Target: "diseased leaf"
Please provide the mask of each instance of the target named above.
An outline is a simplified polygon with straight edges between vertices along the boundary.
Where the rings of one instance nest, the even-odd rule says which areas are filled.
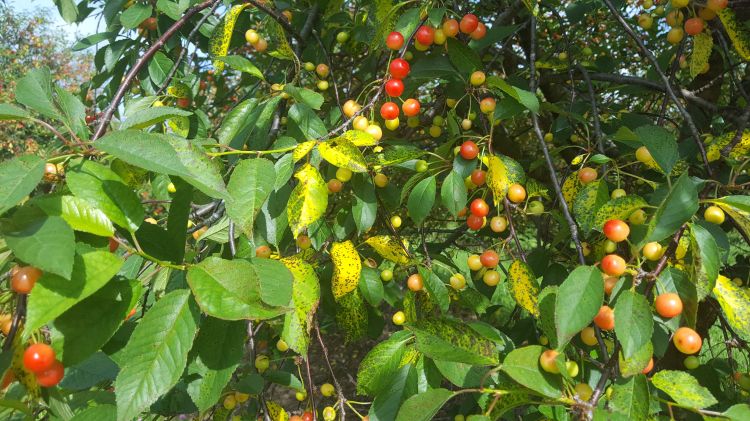
[[[304,231],[324,214],[328,204],[328,192],[327,185],[316,168],[309,164],[305,164],[295,175],[299,182],[292,192],[288,204],[287,210],[290,227],[295,238]]]
[[[708,65],[713,46],[713,36],[707,32],[703,31],[693,36],[693,49],[690,55],[690,76],[693,78],[705,72]]]
[[[746,236],[750,237],[750,196],[727,196],[711,201],[720,207],[737,223],[738,227]]]
[[[351,241],[337,242],[332,243],[330,251],[334,269],[332,281],[332,287],[334,298],[338,299],[356,289],[359,282],[362,266],[360,257],[354,245]]]
[[[523,308],[537,318],[539,315],[538,303],[539,287],[536,278],[531,269],[527,264],[520,260],[514,260],[508,270],[509,274],[508,279],[511,292],[516,302]]]
[[[698,301],[702,300],[713,291],[716,280],[719,275],[719,268],[720,262],[719,249],[713,236],[708,230],[697,224],[690,224],[690,248],[692,252],[692,261],[689,267],[690,268],[691,280],[695,283]]]
[[[693,376],[683,371],[662,370],[653,375],[652,380],[653,385],[667,394],[677,403],[688,408],[701,409],[714,405],[718,402],[706,387],[701,386]]]
[[[650,396],[647,379],[644,375],[639,373],[635,376],[627,379],[618,379],[612,387],[613,388],[612,397],[610,401],[613,411],[625,417],[624,419],[636,421],[644,421],[648,419],[649,411],[649,402]]]
[[[614,219],[627,220],[630,215],[635,211],[649,205],[642,197],[635,195],[628,195],[610,200],[606,203],[602,205],[596,213],[596,217],[593,223],[593,229],[601,231],[604,224],[607,220]]]
[[[409,256],[407,253],[405,244],[399,244],[399,240],[394,237],[385,235],[375,236],[369,238],[364,242],[371,247],[382,257],[395,263],[404,265],[409,263]]]
[[[367,308],[359,291],[356,287],[355,289],[337,299],[336,304],[336,319],[337,325],[345,332],[345,342],[350,343],[362,338],[366,332],[368,323]]]
[[[641,373],[647,366],[653,356],[654,351],[652,342],[648,341],[639,349],[633,353],[630,357],[626,358],[624,357],[622,352],[619,353],[618,358],[620,373],[623,377],[630,377]]]
[[[486,177],[486,182],[493,194],[494,202],[495,206],[499,206],[507,193],[509,186],[515,183],[524,184],[526,177],[522,167],[518,162],[504,155],[496,155],[488,157],[488,169]]]
[[[441,318],[421,319],[409,327],[416,337],[416,349],[431,358],[477,365],[496,365],[499,361],[495,343],[481,335],[468,325],[458,320],[446,317]]]
[[[336,138],[318,144],[318,150],[323,158],[334,166],[348,169],[354,172],[367,172],[367,166],[364,157],[357,147],[352,143],[346,140],[340,138]]]
[[[293,275],[292,298],[294,310],[285,316],[284,325],[281,336],[291,349],[303,356],[306,356],[310,340],[310,331],[312,327],[312,321],[320,299],[320,287],[318,279],[313,267],[303,259],[302,255],[296,255],[280,260]]]
[[[384,391],[391,379],[397,372],[405,350],[407,343],[413,339],[412,334],[406,330],[402,330],[394,333],[388,338],[374,346],[367,354],[361,362],[358,369],[357,378],[357,393],[364,395],[375,396]]]
[[[713,288],[713,292],[723,311],[726,316],[728,323],[732,326],[733,330],[745,340],[750,340],[750,294],[747,289],[737,286],[728,278],[722,275],[719,275]]]
[[[217,72],[221,72],[224,68],[224,62],[215,59],[226,56],[228,51],[237,18],[242,11],[251,4],[248,3],[233,6],[223,17],[219,24],[215,26],[209,41],[209,54],[214,60],[213,65]]]
[[[600,207],[609,200],[609,194],[606,182],[600,179],[591,182],[583,186],[577,194],[572,207],[573,213],[584,235],[588,234],[595,227],[594,225],[596,214]]]

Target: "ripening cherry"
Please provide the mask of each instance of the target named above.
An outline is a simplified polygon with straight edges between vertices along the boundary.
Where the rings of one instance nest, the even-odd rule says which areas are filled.
[[[481,186],[485,184],[486,178],[486,172],[480,169],[476,169],[472,171],[471,176],[471,180],[473,184],[477,186]]]
[[[477,198],[472,201],[470,206],[470,210],[472,214],[478,216],[483,217],[489,214],[489,207],[485,200],[481,198]]]
[[[592,168],[588,167],[583,167],[578,172],[578,178],[582,184],[587,184],[597,179],[598,175],[596,170]]]
[[[706,7],[711,10],[717,12],[724,9],[728,6],[728,0],[708,0],[707,3]]]
[[[407,280],[407,285],[409,289],[415,292],[422,290],[424,285],[423,278],[420,274],[411,274]]]
[[[310,237],[306,235],[302,234],[300,234],[295,241],[295,242],[297,246],[298,247],[303,250],[309,249],[312,245],[312,243]]]
[[[471,255],[467,258],[467,266],[468,266],[470,270],[475,271],[482,269],[483,265],[482,265],[480,256],[475,254]]]
[[[579,383],[574,386],[575,393],[581,401],[586,401],[590,400],[593,394],[593,390],[589,384],[583,383]]]
[[[598,313],[594,318],[593,321],[600,329],[608,331],[614,329],[615,325],[614,315],[614,311],[610,306],[602,305]]]
[[[406,60],[399,58],[392,60],[389,66],[389,71],[392,77],[398,79],[402,79],[406,78],[410,70],[409,64]]]
[[[462,33],[469,34],[476,30],[479,22],[477,17],[473,14],[467,14],[463,16],[460,22],[459,27]]]
[[[474,86],[481,86],[485,81],[486,80],[486,76],[484,72],[480,71],[474,71],[470,76],[470,84]]]
[[[641,373],[643,374],[647,374],[648,373],[653,369],[654,363],[653,357],[651,357],[647,365],[642,371]]]
[[[479,151],[478,146],[472,141],[468,140],[463,142],[460,149],[460,153],[461,157],[467,160],[471,160],[475,159],[478,155]]]
[[[10,285],[13,291],[19,294],[28,294],[33,288],[35,284],[42,274],[42,271],[32,266],[26,266],[24,267],[18,268],[12,273]]]
[[[23,357],[23,363],[26,369],[34,373],[39,373],[51,368],[56,359],[56,355],[53,349],[49,345],[42,343],[31,344],[24,352]]]
[[[418,29],[415,35],[416,40],[421,44],[427,46],[432,45],[434,40],[434,34],[435,30],[431,27],[426,25],[421,25]]]
[[[588,346],[593,346],[597,344],[597,340],[595,330],[593,327],[585,327],[580,333],[580,337],[582,342]]]
[[[486,35],[487,29],[485,25],[483,23],[479,22],[476,29],[470,33],[470,37],[474,40],[479,40],[485,37]]]
[[[385,84],[385,90],[388,95],[392,97],[400,97],[404,90],[404,86],[403,82],[399,79],[391,78]]]
[[[683,304],[678,294],[674,293],[663,293],[656,297],[655,306],[657,313],[662,317],[667,318],[671,318],[681,314],[683,309]]]
[[[317,75],[321,78],[323,79],[327,78],[330,72],[329,66],[323,63],[321,63],[317,65],[315,70]]]
[[[704,20],[698,17],[692,17],[694,18],[687,19],[684,26],[685,32],[689,35],[693,36],[698,34],[702,32],[704,27]]]
[[[614,254],[610,254],[603,257],[601,261],[601,269],[608,275],[618,277],[624,273],[626,269],[626,264],[625,260],[621,257]]]
[[[448,19],[443,22],[442,29],[443,33],[448,37],[455,38],[459,31],[459,22],[455,19]]]
[[[395,313],[394,313],[392,317],[392,321],[395,325],[399,326],[404,324],[406,320],[404,311],[399,311]]]
[[[360,115],[359,115],[352,120],[352,125],[355,130],[365,131],[369,125],[369,121],[366,116]]]
[[[266,245],[262,245],[256,248],[256,257],[261,258],[269,258],[271,254],[271,250],[269,246]]]
[[[484,224],[485,218],[485,217],[478,216],[473,214],[472,214],[467,217],[467,226],[471,229],[476,231],[482,228]]]
[[[393,31],[387,36],[386,41],[386,45],[389,49],[394,50],[400,50],[404,43],[404,38],[402,34],[396,31]]]
[[[420,105],[419,101],[413,98],[408,98],[402,105],[402,110],[404,114],[408,117],[413,117],[419,114],[420,110]]]
[[[653,261],[657,261],[662,255],[664,250],[662,246],[657,242],[649,242],[643,246],[641,252],[644,257],[648,260]]]
[[[384,122],[387,129],[393,131],[397,129],[400,123],[399,117],[391,120],[387,120]]]
[[[494,270],[487,270],[483,275],[482,279],[484,283],[488,286],[493,287],[499,284],[501,278],[499,272],[498,272]]]
[[[381,117],[385,120],[391,120],[397,118],[399,115],[399,108],[397,104],[393,102],[385,102],[380,109],[380,113]]]
[[[629,236],[630,230],[628,224],[621,220],[617,219],[612,219],[607,221],[606,221],[603,227],[603,232],[606,237],[610,240],[616,243],[623,241]]]
[[[36,373],[36,379],[38,384],[43,387],[54,387],[63,379],[64,375],[64,367],[62,363],[56,360],[54,360],[51,366],[47,369],[41,372]]]
[[[336,193],[340,192],[343,186],[342,182],[334,178],[334,179],[329,180],[327,184],[328,190],[332,193]]]
[[[619,282],[619,278],[610,276],[604,278],[604,288],[605,294],[609,296],[612,292],[614,288],[617,284]]]
[[[461,290],[465,287],[466,283],[465,277],[461,274],[459,273],[455,273],[449,278],[449,282],[452,288],[456,290]]]
[[[716,206],[709,206],[704,212],[704,219],[708,222],[715,224],[720,225],[724,222],[725,218],[725,213],[720,207]]]
[[[691,355],[697,353],[700,349],[702,345],[702,340],[699,334],[692,329],[687,327],[680,327],[675,333],[673,337],[673,342],[678,351],[684,354]]]
[[[485,114],[488,114],[493,113],[496,107],[496,102],[494,98],[490,97],[485,97],[487,98],[483,98],[480,102],[480,111]]]
[[[435,30],[434,35],[434,44],[438,45],[442,45],[446,42],[447,38],[447,37],[442,29],[439,28]]]
[[[499,261],[499,255],[493,250],[485,250],[480,256],[480,261],[484,267],[490,268],[494,268],[498,265]]]
[[[490,219],[490,227],[493,232],[501,233],[502,232],[507,228],[508,223],[506,218],[502,216],[496,216]]]
[[[556,350],[546,350],[541,353],[539,360],[539,363],[542,369],[546,372],[556,374],[561,373],[556,363],[556,359],[559,354]]]
[[[507,197],[510,201],[514,203],[520,203],[524,201],[526,197],[526,191],[524,187],[517,183],[515,183],[508,187]]]
[[[350,99],[345,102],[342,107],[344,115],[345,115],[350,118],[354,116],[355,114],[361,110],[361,106],[355,101]]]

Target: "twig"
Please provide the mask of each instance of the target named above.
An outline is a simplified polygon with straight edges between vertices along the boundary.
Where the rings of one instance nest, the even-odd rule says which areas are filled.
[[[588,90],[589,98],[593,116],[592,117],[594,128],[595,141],[597,142],[598,149],[601,154],[605,154],[604,145],[604,140],[600,123],[600,118],[593,85],[586,69],[582,65],[578,64],[577,67],[579,71],[582,75]],[[606,172],[606,166],[603,166],[602,172]]]
[[[565,200],[561,190],[560,183],[557,177],[554,165],[543,135],[541,131],[538,118],[536,114],[532,112],[531,114],[534,131],[544,155],[552,183],[564,217],[569,225],[570,232],[576,248],[580,264],[585,265],[585,259],[582,246],[578,234],[578,229],[576,224],[570,213],[567,202]],[[529,57],[530,79],[530,89],[532,93],[536,94],[537,86],[535,63],[536,59],[536,28],[537,22],[536,17],[532,15],[530,22],[530,42]]]
[[[344,406],[346,399],[343,394],[341,386],[337,379],[331,366],[328,354],[328,350],[323,341],[318,324],[316,319],[314,326],[316,333],[317,338],[323,352],[325,360],[335,386],[339,401],[340,417],[343,421],[345,418],[345,411]]]
[[[721,154],[727,156],[731,151],[741,140],[743,136],[745,130],[750,120],[750,104],[749,102],[738,124],[736,133],[732,140],[722,149]]]
[[[19,294],[16,299],[15,311],[11,322],[11,326],[7,336],[3,345],[3,351],[7,351],[11,349],[12,345],[17,334],[20,328],[21,321],[25,318],[26,311],[27,295],[25,294]]]
[[[713,179],[713,171],[707,158],[706,151],[697,128],[691,116],[684,106],[680,101],[672,87],[668,78],[661,68],[656,58],[653,54],[645,45],[642,40],[633,30],[610,0],[602,0],[612,13],[629,36],[634,40],[642,54],[645,55],[661,78],[668,95],[675,104],[683,118],[687,124],[695,143],[699,150],[708,175]]]
[[[618,360],[619,350],[620,347],[619,342],[615,342],[613,352],[602,371],[602,374],[590,399],[590,403],[594,408],[602,396],[607,383],[610,377],[615,371]]]
[[[527,262],[525,253],[521,245],[516,232],[514,225],[512,214],[512,210],[508,199],[504,196],[503,200],[505,212],[506,217],[508,221],[508,227],[510,231],[510,235],[514,240],[522,261],[525,263]]]
[[[315,401],[314,394],[315,387],[312,379],[309,359],[306,356],[304,359],[306,367],[306,372],[307,376],[309,393],[310,403],[312,411],[313,417],[313,421],[317,421],[317,414],[316,405]]]
[[[218,0],[207,0],[190,9],[158,38],[156,42],[152,45],[127,73],[116,92],[111,104],[105,111],[92,138],[92,141],[99,139],[104,133],[107,127],[111,121],[115,111],[119,105],[134,79],[140,71],[150,60],[179,29],[183,27],[192,16],[215,3],[221,2]]]

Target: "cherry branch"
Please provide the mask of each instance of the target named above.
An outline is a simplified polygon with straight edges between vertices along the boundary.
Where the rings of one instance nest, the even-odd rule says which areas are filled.
[[[669,79],[660,66],[657,59],[631,27],[625,20],[622,15],[613,4],[610,0],[602,0],[616,18],[620,25],[633,40],[635,42],[642,54],[646,56],[661,79],[668,95],[675,104],[683,118],[687,124],[694,141],[699,150],[708,175],[713,179],[713,171],[708,160],[705,148],[701,139],[700,134],[691,115],[680,101],[671,85]]]
[[[248,0],[248,2],[252,4],[275,20],[301,45],[300,50],[305,46],[305,40],[300,33],[297,32],[284,15],[266,5],[256,0]]]
[[[507,219],[511,237],[513,238],[522,261],[525,263],[527,262],[525,253],[521,245],[516,232],[513,220],[512,214],[512,210],[508,198],[504,196],[503,202],[505,213]]]
[[[199,12],[220,1],[221,0],[207,0],[190,9],[158,38],[156,42],[151,46],[129,71],[120,85],[110,105],[105,111],[92,138],[92,141],[99,139],[104,133],[108,125],[109,125],[116,110],[133,81],[139,73],[153,57],[177,31],[185,25],[189,19]]]
[[[593,86],[587,70],[582,65],[578,64],[577,67],[579,71],[582,75],[588,91],[591,109],[592,109],[592,117],[594,128],[595,139],[598,149],[601,154],[605,154],[604,145],[604,138],[601,127],[597,103]],[[602,172],[606,172],[605,168]]]

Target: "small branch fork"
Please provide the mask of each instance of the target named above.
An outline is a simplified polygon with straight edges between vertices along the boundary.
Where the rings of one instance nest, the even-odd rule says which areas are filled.
[[[180,29],[197,13],[221,1],[222,0],[206,0],[190,9],[177,21],[160,36],[157,40],[135,64],[129,71],[123,80],[115,94],[111,104],[105,111],[100,121],[92,138],[92,141],[99,139],[104,133],[122,99],[139,72],[143,69],[160,48],[161,49],[170,38]]]

